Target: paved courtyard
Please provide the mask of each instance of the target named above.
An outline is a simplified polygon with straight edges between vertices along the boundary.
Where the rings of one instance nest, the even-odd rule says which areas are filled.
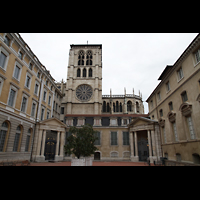
[[[97,162],[99,161],[94,161],[93,164],[93,166],[149,166],[146,163],[142,162],[124,162],[112,161],[112,162],[107,161],[103,162],[105,161]],[[71,166],[71,162],[69,161],[67,162],[51,162],[35,163],[30,163],[29,167],[30,166]],[[17,164],[17,166],[19,166],[22,164]],[[152,163],[151,166],[154,166]]]

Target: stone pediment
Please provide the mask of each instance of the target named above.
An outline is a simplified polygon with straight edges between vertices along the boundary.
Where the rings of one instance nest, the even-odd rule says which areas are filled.
[[[153,125],[156,123],[158,123],[157,121],[146,118],[140,117],[137,118],[132,120],[132,121],[129,125],[128,127],[132,130],[130,131],[139,130],[137,131],[142,130],[148,130],[153,129]]]
[[[56,118],[48,118],[50,119],[46,119],[44,120],[39,122],[40,125],[44,125],[55,126],[53,127],[57,126],[65,128],[67,128],[67,125],[62,122]]]

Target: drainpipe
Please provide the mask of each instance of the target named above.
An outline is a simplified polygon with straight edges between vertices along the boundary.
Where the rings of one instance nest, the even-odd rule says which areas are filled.
[[[161,145],[160,143],[161,147],[161,152],[163,158],[164,156],[163,157],[162,143],[162,139],[161,128],[159,124],[160,137],[160,141]],[[155,97],[156,109],[157,117],[158,119],[158,114],[157,101],[156,95],[155,93]],[[157,154],[157,158],[158,160],[158,156]]]
[[[30,158],[30,162],[32,162],[32,155],[34,143],[34,140],[35,138],[34,139],[35,135],[37,122],[37,118],[39,110],[40,105],[39,107],[40,101],[41,92],[42,80],[42,73],[41,75],[41,80],[39,94],[39,101],[36,112],[35,123],[34,127],[33,140],[31,152]]]

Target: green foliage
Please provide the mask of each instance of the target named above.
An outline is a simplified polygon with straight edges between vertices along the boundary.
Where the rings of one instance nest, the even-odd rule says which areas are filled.
[[[65,150],[65,153],[70,154],[75,154],[75,155],[79,160],[80,156],[86,157],[92,155],[90,154],[94,154],[97,149],[94,145],[95,140],[99,138],[97,137],[96,136],[96,131],[94,131],[91,125],[88,124],[81,127],[82,128],[71,127],[69,131],[72,135],[67,138],[67,145],[64,146]]]

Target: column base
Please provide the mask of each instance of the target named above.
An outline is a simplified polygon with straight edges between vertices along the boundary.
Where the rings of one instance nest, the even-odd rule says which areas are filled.
[[[134,162],[139,162],[139,157],[137,156],[131,156],[131,161]]]
[[[45,160],[45,156],[37,155],[35,157],[35,161],[38,162],[44,162]]]
[[[63,156],[61,156],[55,155],[55,161],[63,161],[64,157],[63,159]]]

